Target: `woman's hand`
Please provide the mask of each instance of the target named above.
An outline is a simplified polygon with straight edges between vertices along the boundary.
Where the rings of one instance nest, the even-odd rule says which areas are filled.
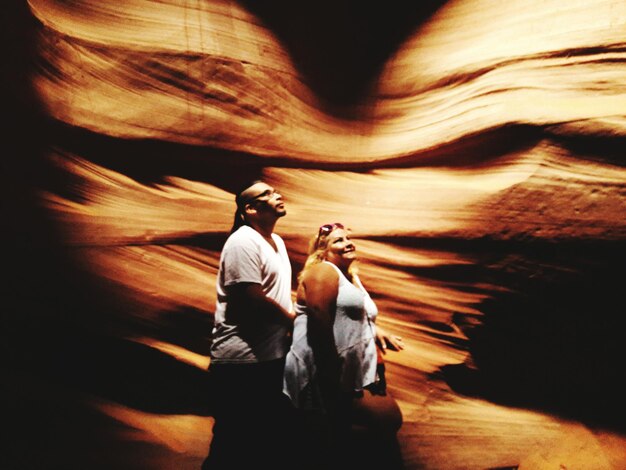
[[[388,333],[377,325],[376,328],[376,342],[380,349],[383,354],[386,354],[387,349],[395,351],[399,351],[404,349],[404,343],[401,337],[396,335],[392,335]]]

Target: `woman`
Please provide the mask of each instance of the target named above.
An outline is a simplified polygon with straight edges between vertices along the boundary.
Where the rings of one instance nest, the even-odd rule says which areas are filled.
[[[284,390],[295,406],[303,411],[303,416],[308,423],[307,444],[312,452],[309,457],[334,454],[343,450],[344,461],[337,460],[337,467],[356,463],[348,450],[357,430],[364,436],[375,437],[377,444],[374,449],[383,452],[383,468],[398,468],[402,465],[395,435],[402,424],[402,416],[394,399],[387,393],[384,378],[384,366],[377,348],[399,350],[404,348],[401,337],[388,335],[375,325],[377,308],[359,279],[355,265],[356,253],[350,234],[341,223],[322,225],[309,248],[309,255],[299,278],[292,346],[286,358]],[[372,453],[363,457],[371,464],[377,457]],[[326,467],[331,466],[327,461],[313,464]],[[373,448],[368,446],[366,454]]]

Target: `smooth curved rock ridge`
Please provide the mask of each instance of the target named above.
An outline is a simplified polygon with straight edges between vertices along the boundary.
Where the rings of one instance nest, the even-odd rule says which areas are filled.
[[[553,21],[555,11],[562,13],[558,1],[545,5],[517,3],[503,7],[490,2],[464,7],[462,1],[445,8],[411,38],[386,65],[378,91],[363,100],[359,119],[338,119],[325,112],[291,62],[283,45],[253,17],[232,2],[187,9],[169,3],[127,2],[113,12],[97,3],[81,2],[68,11],[63,3],[33,1],[29,4],[47,28],[42,40],[42,68],[46,69],[34,81],[54,117],[69,124],[120,137],[162,139],[198,145],[211,145],[302,162],[352,163],[363,164],[411,156],[476,133],[516,124],[543,126],[569,122],[602,120],[616,134],[624,136],[624,122],[610,118],[622,116],[626,101],[623,85],[625,43],[621,34],[626,23],[622,13],[609,0],[594,3],[594,21],[586,21],[582,31],[577,22],[590,6],[567,9],[566,19]],[[491,29],[481,28],[485,21],[473,20],[484,11]],[[546,29],[529,25],[548,23]],[[518,9],[526,14],[509,14]],[[106,28],[107,20],[116,27]]]
[[[626,205],[622,196],[626,171],[620,167],[572,158],[560,148],[547,144],[541,144],[527,152],[490,163],[488,167],[466,168],[435,167],[379,170],[363,174],[359,173],[296,169],[266,169],[266,178],[280,188],[290,207],[289,216],[281,222],[283,232],[290,236],[308,237],[307,227],[320,225],[329,220],[341,220],[355,229],[360,237],[383,236],[405,236],[510,239],[528,237],[548,240],[563,239],[597,239],[618,240],[624,238]],[[61,168],[84,182],[79,197],[74,201],[49,193],[47,204],[67,227],[67,241],[74,239],[77,244],[107,244],[161,242],[203,233],[224,233],[230,227],[233,195],[207,183],[172,177],[157,185],[142,184],[123,175],[77,158],[60,157],[55,160]],[[309,188],[318,186],[318,190],[312,193]]]

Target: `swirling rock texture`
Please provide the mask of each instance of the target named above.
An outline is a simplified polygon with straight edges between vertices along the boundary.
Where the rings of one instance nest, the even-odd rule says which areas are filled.
[[[281,190],[289,213],[276,227],[287,243],[296,274],[303,264],[308,239],[322,222],[342,221],[352,228],[360,256],[362,278],[378,304],[383,326],[406,339],[406,351],[387,353],[390,389],[405,415],[400,440],[407,469],[619,469],[626,463],[623,363],[624,304],[622,282],[626,274],[626,4],[620,0],[470,0],[390,1],[374,7],[358,2],[122,0],[30,0],[3,19],[8,33],[4,79],[9,119],[5,156],[7,293],[3,340],[12,443],[5,468],[197,469],[209,446],[212,425],[210,387],[206,380],[217,261],[234,212],[233,191],[242,181],[259,175]]]

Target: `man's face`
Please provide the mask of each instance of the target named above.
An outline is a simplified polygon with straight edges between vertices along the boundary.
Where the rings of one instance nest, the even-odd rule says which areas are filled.
[[[286,215],[286,209],[281,194],[276,191],[273,187],[263,182],[259,182],[246,189],[242,195],[250,206],[254,208],[259,215],[270,214],[278,218]]]

